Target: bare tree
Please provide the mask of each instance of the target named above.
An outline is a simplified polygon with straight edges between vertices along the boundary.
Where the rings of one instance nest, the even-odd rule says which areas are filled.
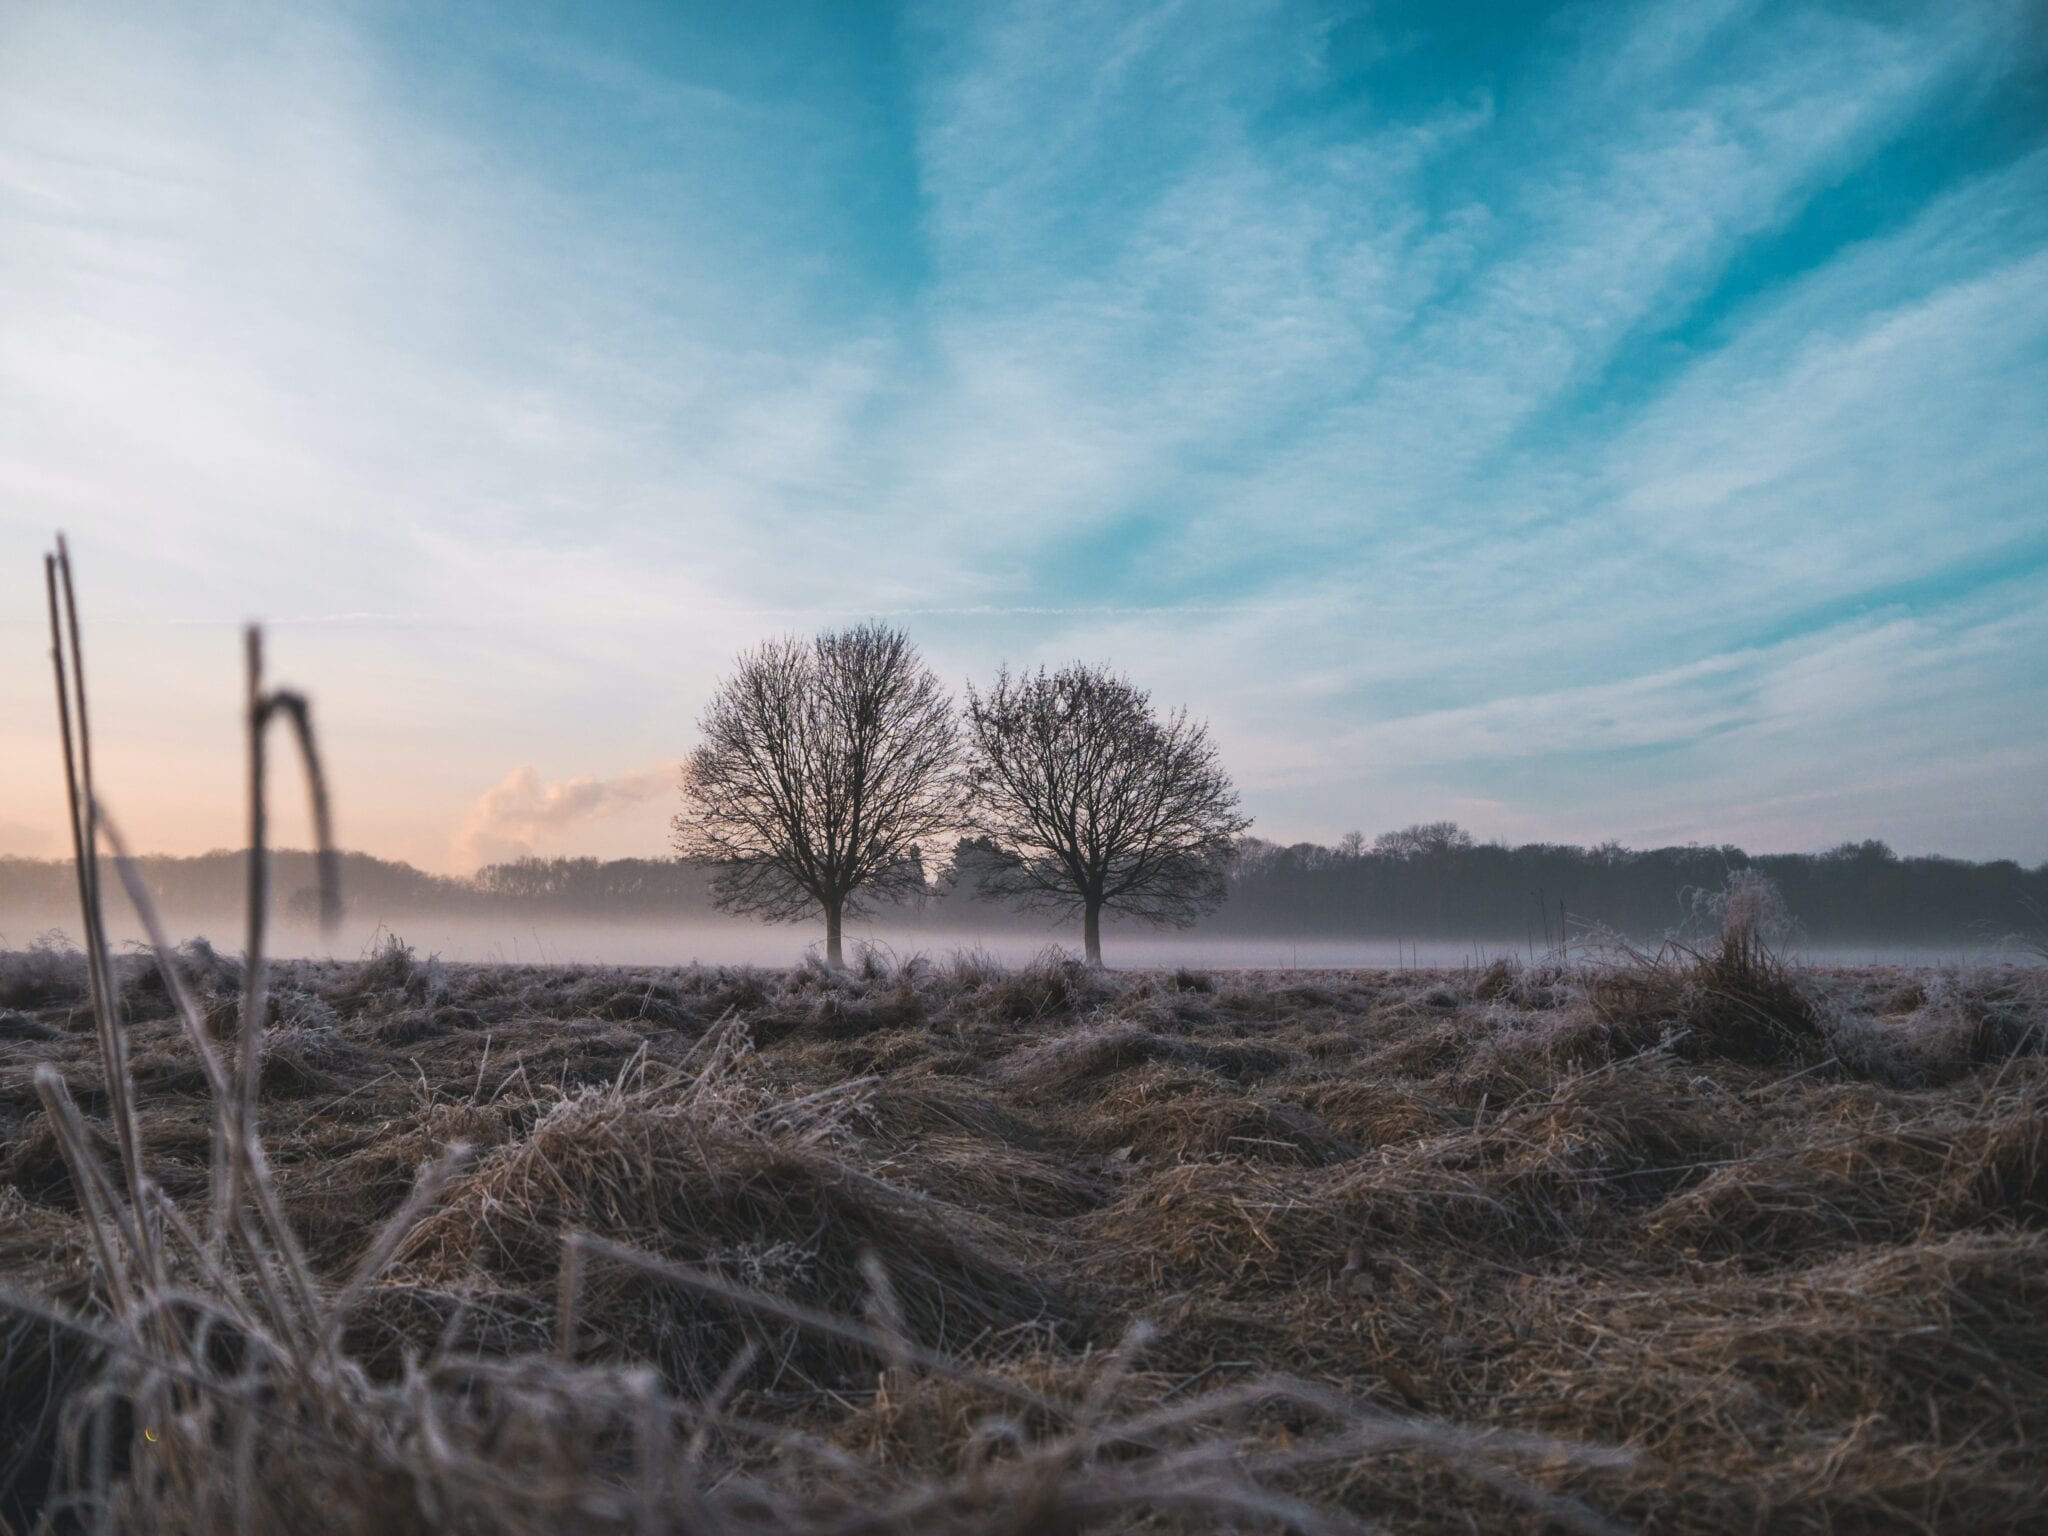
[[[1225,873],[1236,836],[1250,825],[1203,725],[1189,720],[1182,709],[1161,720],[1144,691],[1107,670],[1076,665],[1054,673],[1000,674],[985,695],[968,688],[969,780],[974,820],[1008,855],[983,874],[983,889],[1041,909],[1082,914],[1087,960],[1100,965],[1100,918],[1107,909],[1162,925],[1185,926],[1221,902],[1226,892]]]
[[[872,896],[899,897],[924,885],[918,845],[959,826],[956,718],[939,682],[901,631],[872,623],[820,634],[813,640],[783,637],[742,655],[699,718],[700,742],[683,766],[684,811],[673,822],[675,849],[714,865],[714,890],[719,907],[784,922],[823,912],[828,964],[842,965],[842,921]]]

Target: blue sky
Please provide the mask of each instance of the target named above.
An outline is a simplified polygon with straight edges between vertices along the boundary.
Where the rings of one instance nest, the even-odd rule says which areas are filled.
[[[112,797],[145,844],[186,851],[235,841],[234,623],[268,618],[279,670],[314,691],[334,745],[348,842],[439,868],[520,851],[659,852],[674,763],[720,666],[759,635],[877,613],[901,617],[948,678],[1039,660],[1106,659],[1211,719],[1263,834],[1289,840],[1452,815],[1484,836],[1818,847],[1851,836],[1976,857],[2048,858],[2048,23],[2030,3],[1525,5],[113,5],[0,0],[0,647],[0,851],[55,853],[59,815],[35,602],[47,530],[69,529],[82,566]]]

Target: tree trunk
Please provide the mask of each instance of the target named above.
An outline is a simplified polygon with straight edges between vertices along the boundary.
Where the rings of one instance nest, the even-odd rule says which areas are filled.
[[[825,904],[826,926],[826,964],[833,970],[843,969],[842,929],[842,902],[832,901]]]
[[[1084,929],[1085,956],[1088,965],[1100,967],[1102,963],[1100,939],[1100,903],[1091,901],[1085,906]]]

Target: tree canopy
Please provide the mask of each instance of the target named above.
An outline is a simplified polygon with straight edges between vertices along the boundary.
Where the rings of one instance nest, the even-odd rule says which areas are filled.
[[[970,805],[976,826],[1002,853],[982,863],[981,887],[1025,905],[1081,914],[1088,961],[1100,964],[1100,919],[1106,909],[1162,925],[1185,926],[1223,901],[1234,839],[1249,826],[1205,727],[1179,710],[1161,718],[1145,692],[1114,672],[1078,664],[1055,672],[1001,673],[984,693],[969,687],[966,706]]]
[[[811,640],[786,636],[741,655],[699,720],[700,740],[682,767],[683,811],[672,822],[677,853],[711,863],[718,906],[778,921],[823,913],[828,964],[842,964],[842,920],[868,899],[923,891],[925,880],[918,846],[958,826],[957,726],[946,692],[902,631],[872,623],[822,633]]]

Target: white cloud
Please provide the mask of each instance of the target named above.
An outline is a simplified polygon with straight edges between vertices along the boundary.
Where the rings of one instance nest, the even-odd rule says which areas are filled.
[[[562,848],[564,838],[589,822],[636,807],[675,791],[677,770],[673,764],[656,765],[603,778],[586,774],[559,781],[542,781],[531,764],[521,764],[483,793],[466,813],[454,843],[455,867],[466,871]]]

